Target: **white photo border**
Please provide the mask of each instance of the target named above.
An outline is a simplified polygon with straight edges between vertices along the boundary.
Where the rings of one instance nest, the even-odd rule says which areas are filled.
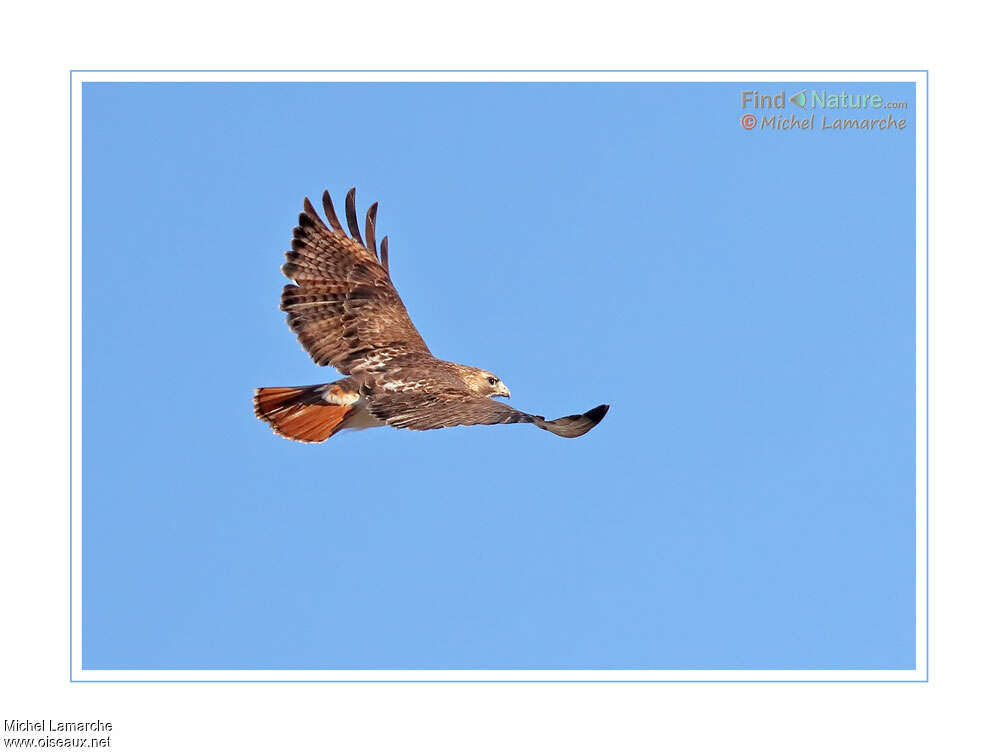
[[[929,682],[928,625],[928,190],[928,70],[488,70],[231,70],[74,70],[70,72],[71,179],[70,210],[71,311],[70,672],[70,682],[728,682]],[[82,667],[82,135],[82,84],[92,82],[614,82],[795,82],[828,82],[915,83],[916,171],[916,530],[916,653],[914,669],[906,670],[89,670]]]

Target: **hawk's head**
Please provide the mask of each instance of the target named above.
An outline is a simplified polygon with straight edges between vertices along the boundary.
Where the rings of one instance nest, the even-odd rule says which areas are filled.
[[[466,368],[461,376],[471,391],[477,394],[488,397],[501,397],[510,398],[510,391],[496,375],[484,370],[473,368]]]

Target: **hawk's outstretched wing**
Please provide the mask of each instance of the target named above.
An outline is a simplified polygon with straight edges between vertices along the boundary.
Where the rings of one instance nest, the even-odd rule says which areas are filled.
[[[287,322],[316,364],[323,366],[332,365],[344,374],[381,369],[390,360],[412,354],[429,354],[429,350],[413,324],[389,277],[387,236],[381,242],[381,260],[376,252],[375,235],[376,202],[366,214],[365,239],[361,236],[356,215],[354,188],[346,196],[346,217],[350,234],[345,233],[338,220],[328,190],[323,193],[323,208],[331,227],[326,226],[306,197],[282,273],[297,284],[284,286],[280,309],[288,313]]]
[[[601,405],[583,414],[576,414],[549,421],[541,416],[527,414],[489,398],[457,392],[377,391],[369,399],[369,409],[373,415],[395,427],[416,430],[427,430],[458,426],[530,423],[563,437],[578,437],[592,429],[607,413],[609,406]]]

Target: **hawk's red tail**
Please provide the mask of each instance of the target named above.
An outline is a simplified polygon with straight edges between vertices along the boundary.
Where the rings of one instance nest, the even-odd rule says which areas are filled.
[[[255,414],[259,418],[269,423],[276,433],[287,438],[304,442],[322,442],[338,431],[353,408],[349,405],[342,406],[329,404],[323,396],[331,385],[315,385],[304,387],[274,387],[256,388],[254,398]]]

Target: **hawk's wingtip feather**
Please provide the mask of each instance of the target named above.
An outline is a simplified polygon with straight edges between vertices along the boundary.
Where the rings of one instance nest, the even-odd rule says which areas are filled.
[[[346,206],[346,218],[351,236],[362,245],[365,243],[359,229],[356,213],[356,188],[352,187],[347,193],[345,202]]]
[[[592,409],[583,414],[589,419],[595,423],[600,422],[608,412],[610,407],[608,404],[603,404]]]

